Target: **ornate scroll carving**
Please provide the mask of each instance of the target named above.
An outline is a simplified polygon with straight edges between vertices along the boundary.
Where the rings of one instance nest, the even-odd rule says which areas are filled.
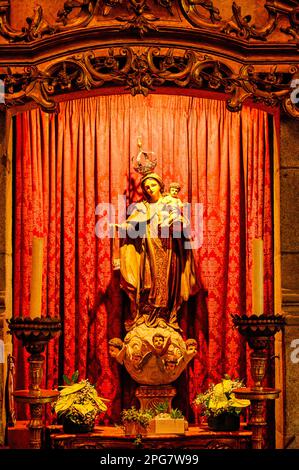
[[[160,19],[152,14],[148,0],[104,0],[101,2],[98,0],[68,0],[64,3],[64,7],[57,12],[57,18],[55,23],[51,25],[44,16],[43,8],[38,4],[35,9],[32,17],[25,18],[27,25],[18,31],[10,26],[9,19],[10,0],[0,0],[0,34],[11,42],[20,42],[25,41],[30,42],[52,34],[87,26],[93,18],[101,15],[107,16],[113,7],[121,7],[130,15],[117,17],[115,19],[123,24],[119,29],[131,29],[138,32],[141,37],[149,30],[158,30],[154,23]],[[173,16],[172,8],[173,0],[155,0],[156,5],[166,9]],[[77,15],[72,15],[77,9]]]
[[[125,24],[120,28],[123,30],[136,30],[141,37],[150,30],[158,30],[157,26],[153,23],[161,19],[153,15],[150,8],[148,0],[129,0],[125,2],[121,0],[104,0],[103,14],[108,15],[113,7],[124,5],[129,13],[132,13],[132,15],[128,17],[118,16],[115,19]],[[155,3],[161,7],[166,8],[171,15],[173,15],[172,8],[173,0],[155,0]]]
[[[146,11],[150,11],[149,0],[126,0],[128,1],[120,0],[103,0],[103,14],[108,15],[110,11],[113,7],[118,7],[123,5],[126,6],[129,11],[131,11],[137,15],[143,14]],[[173,14],[172,10],[173,0],[155,0],[155,3],[160,6],[167,9],[171,15]]]
[[[53,25],[46,18],[41,6],[37,4],[32,16],[25,19],[26,25],[20,30],[15,30],[10,24],[9,18],[10,0],[0,0],[0,34],[11,42],[31,42],[65,31],[74,30],[88,26],[92,19],[109,16],[114,8],[122,14],[111,19],[119,22],[118,30],[131,30],[138,33],[141,37],[150,30],[158,30],[157,22],[161,20],[154,12],[154,5],[165,10],[172,16],[174,15],[173,6],[175,0],[69,0],[65,1],[63,8],[58,11],[56,20]],[[179,4],[185,16],[192,25],[198,28],[215,32],[221,36],[228,35],[237,39],[248,40],[265,41],[278,27],[280,18],[288,20],[289,25],[280,26],[280,30],[299,42],[299,6],[297,0],[265,0],[264,7],[268,14],[265,24],[259,27],[251,23],[251,16],[241,11],[241,7],[233,0],[232,5],[232,17],[228,20],[223,19],[219,8],[215,6],[213,0],[179,0]],[[163,26],[167,25],[164,18]]]
[[[63,9],[57,12],[57,22],[60,23],[60,22],[68,29],[85,26],[90,22],[98,8],[98,0],[94,1],[86,0],[77,1],[79,0],[67,0],[64,4]],[[69,16],[74,10],[78,10],[77,15],[70,19]]]
[[[214,7],[213,1],[209,0],[181,0],[181,5],[182,9],[191,23],[195,25],[204,28],[208,28],[219,29],[218,23],[220,23],[222,19],[218,8]],[[208,16],[204,14],[205,11],[208,12]],[[202,10],[199,9],[202,8]]]
[[[103,0],[103,4],[102,11],[103,15],[106,16],[110,13],[111,9],[118,6],[121,6],[123,2],[123,0]]]
[[[5,86],[5,106],[12,106],[25,103],[28,99],[32,99],[35,101],[45,110],[49,112],[56,110],[56,103],[48,97],[51,91],[48,85],[48,79],[47,75],[34,66],[24,68],[24,72],[13,73],[10,67],[7,68],[7,74],[3,77]]]
[[[242,66],[238,72],[234,71],[225,63],[206,55],[202,56],[190,50],[178,51],[172,48],[162,50],[157,47],[152,47],[137,53],[133,48],[127,47],[116,50],[109,49],[106,55],[98,56],[91,52],[70,56],[59,60],[44,71],[40,71],[35,67],[29,67],[25,69],[25,73],[12,73],[10,68],[4,78],[6,91],[5,100],[7,106],[15,105],[32,98],[46,111],[55,111],[56,105],[53,96],[63,92],[83,89],[87,90],[100,87],[106,84],[117,84],[123,86],[130,91],[132,95],[141,94],[145,96],[158,85],[169,85],[216,90],[228,94],[227,107],[232,111],[240,110],[244,101],[248,98],[252,98],[269,106],[277,106],[281,104],[286,111],[293,116],[299,118],[299,110],[290,98],[292,80],[299,77],[299,68],[294,66],[277,70],[278,67],[266,68],[261,72],[250,65]]]
[[[10,0],[0,0],[0,34],[11,41],[21,40],[25,40],[26,36],[26,33],[22,31],[17,31],[12,28],[9,23],[8,16],[9,18]]]
[[[127,30],[131,29],[135,30],[139,33],[141,37],[147,32],[150,30],[157,30],[157,27],[153,23],[159,20],[159,18],[150,13],[146,0],[137,1],[133,0],[128,0],[128,10],[133,12],[133,15],[127,18],[122,17],[116,17],[117,21],[124,22],[124,25],[120,29]]]
[[[0,0],[0,34],[11,42],[30,42],[41,38],[45,36],[54,34],[63,31],[85,26],[88,24],[93,17],[94,9],[98,1],[83,0],[79,1],[75,0],[67,0],[64,4],[63,9],[58,11],[56,24],[51,25],[44,16],[43,10],[41,6],[37,5],[33,12],[33,16],[26,18],[27,25],[25,26],[19,31],[12,28],[9,22],[9,18],[10,0]],[[69,16],[75,9],[78,9],[78,14],[70,19]]]
[[[222,31],[229,35],[235,34],[238,37],[244,39],[250,39],[250,38],[264,41],[275,29],[277,25],[277,12],[273,11],[268,11],[269,14],[268,19],[264,26],[258,28],[254,25],[250,25],[251,17],[250,15],[242,16],[241,9],[234,1],[232,5],[232,10],[233,14],[232,18],[222,29]]]
[[[247,97],[252,97],[257,102],[261,102],[269,106],[273,107],[285,102],[285,100],[289,98],[290,92],[290,83],[297,69],[296,67],[292,67],[287,73],[276,72],[276,67],[268,72],[259,73],[255,71],[253,66],[242,66],[236,83],[233,80],[232,98],[228,100],[228,109],[235,111],[241,108],[242,104]]]
[[[228,21],[222,19],[219,9],[214,7],[212,0],[181,0],[181,5],[185,14],[192,24],[199,27],[213,30],[242,39],[248,39],[265,40],[275,29],[277,25],[277,20],[278,12],[273,9],[268,9],[266,4],[265,6],[269,15],[267,21],[264,26],[258,28],[254,25],[250,25],[251,19],[250,15],[242,16],[241,7],[234,1],[232,4],[232,18]],[[209,17],[203,14],[203,10],[208,11]]]
[[[173,0],[156,0],[156,4],[157,3],[161,6],[167,9],[172,16],[173,14],[172,10]]]
[[[291,36],[299,43],[299,6],[298,1],[294,0],[276,1],[272,1],[268,0],[267,6],[268,10],[281,15],[287,18],[289,22],[289,26],[285,27],[280,27],[280,30],[286,34]]]

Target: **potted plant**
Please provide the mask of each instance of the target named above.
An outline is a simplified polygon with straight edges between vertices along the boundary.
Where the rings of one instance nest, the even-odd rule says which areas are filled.
[[[243,382],[239,379],[232,380],[228,375],[225,375],[221,382],[215,385],[211,385],[206,392],[197,394],[197,395],[193,403],[200,408],[201,415],[207,416],[208,427],[213,430],[226,431],[231,431],[238,430],[240,426],[240,414],[242,409],[250,405],[250,401],[245,399],[241,400],[236,398],[233,390],[244,387]]]
[[[73,375],[71,380],[64,376],[64,380],[69,384],[61,387],[61,390],[57,400],[54,405],[54,409],[57,414],[58,419],[63,425],[64,432],[68,433],[89,432],[93,430],[96,416],[100,413],[106,411],[107,409],[105,402],[109,401],[99,396],[94,386],[86,379],[82,380],[77,384],[78,374],[76,371]]]
[[[126,436],[141,436],[147,434],[168,434],[172,433],[179,434],[185,434],[185,429],[186,421],[180,410],[176,409],[171,409],[169,412],[169,403],[167,402],[160,402],[155,404],[153,408],[145,410],[137,410],[134,406],[121,412],[121,416],[122,426]]]
[[[184,434],[185,432],[187,422],[186,422],[184,417],[182,413],[179,409],[169,409],[169,405],[168,401],[156,403],[153,410],[153,419],[151,420],[150,427],[151,432],[155,434]]]
[[[146,434],[146,430],[153,416],[152,412],[148,410],[144,411],[138,410],[133,406],[132,408],[122,410],[121,415],[121,419],[125,435],[130,436],[134,436]]]

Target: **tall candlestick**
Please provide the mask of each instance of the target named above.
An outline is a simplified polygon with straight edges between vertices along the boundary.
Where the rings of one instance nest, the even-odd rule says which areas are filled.
[[[44,239],[39,237],[33,237],[32,250],[32,268],[31,283],[30,310],[30,318],[41,317],[42,297],[42,285],[43,263],[43,245]]]
[[[263,284],[264,280],[263,269],[263,239],[253,239],[253,245],[252,254],[253,258],[252,273],[252,313],[258,315],[258,316],[263,314],[264,305]]]

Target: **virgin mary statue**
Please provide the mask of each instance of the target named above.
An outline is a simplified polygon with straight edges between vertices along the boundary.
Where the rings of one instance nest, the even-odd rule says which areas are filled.
[[[147,173],[141,180],[141,186],[144,197],[142,201],[135,204],[127,220],[120,226],[121,236],[123,240],[120,251],[121,286],[130,298],[131,302],[131,319],[125,323],[127,331],[139,325],[144,324],[149,327],[168,326],[176,330],[180,330],[178,322],[178,312],[183,302],[188,300],[189,296],[195,294],[198,289],[192,250],[188,242],[188,228],[190,224],[182,208],[175,198],[163,195],[164,185],[160,176],[155,173]]]

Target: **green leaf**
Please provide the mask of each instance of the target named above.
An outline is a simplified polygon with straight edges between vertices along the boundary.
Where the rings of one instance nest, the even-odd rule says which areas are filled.
[[[78,379],[79,375],[79,371],[77,370],[73,373],[72,378],[72,383],[76,383]]]
[[[172,409],[170,414],[171,418],[176,419],[181,419],[183,418],[183,414],[182,413],[179,409],[175,408],[176,409]]]
[[[65,375],[63,375],[63,379],[64,381],[67,385],[71,385],[72,383],[71,379],[70,379]]]
[[[165,402],[159,402],[154,405],[154,410],[156,414],[163,413],[167,413],[168,411],[169,405],[168,401],[163,401]]]

